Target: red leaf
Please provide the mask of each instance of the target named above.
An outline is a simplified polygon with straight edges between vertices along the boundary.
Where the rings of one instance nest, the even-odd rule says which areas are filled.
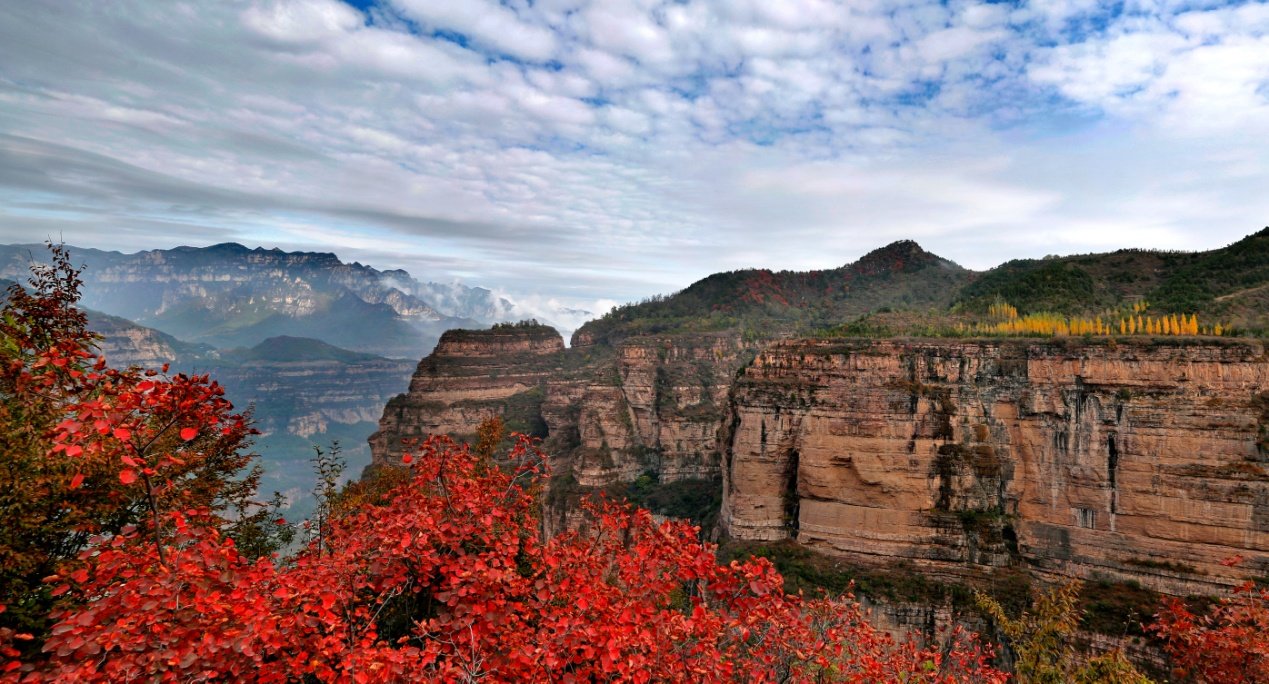
[[[72,479],[70,485],[70,489],[78,489],[82,484],[85,476],[81,473],[77,473]]]
[[[122,441],[128,441],[131,437],[131,433],[128,429],[120,427],[121,428],[116,428],[113,432],[114,437]]]
[[[180,438],[185,441],[191,441],[198,435],[198,429],[191,427],[186,427],[181,429],[180,434]]]
[[[136,472],[130,469],[125,469],[119,473],[119,479],[122,484],[126,485],[131,484],[136,481],[137,477]]]
[[[65,453],[69,456],[73,457],[82,454],[83,450],[81,446],[77,445],[68,445],[65,449]]]

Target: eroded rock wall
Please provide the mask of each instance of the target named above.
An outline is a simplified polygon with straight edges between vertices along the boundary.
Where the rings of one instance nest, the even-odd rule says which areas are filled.
[[[718,436],[728,414],[728,393],[737,371],[755,352],[735,335],[719,334],[633,338],[615,345],[583,344],[567,349],[553,329],[524,330],[456,331],[445,334],[435,352],[420,363],[407,393],[390,400],[371,443],[377,463],[395,462],[402,452],[402,440],[440,433],[470,436],[484,419],[519,411],[520,423],[537,423],[556,473],[569,473],[578,488],[599,488],[652,474],[660,483],[720,477]]]
[[[1133,579],[1159,591],[1177,594],[1202,593],[1269,569],[1269,462],[1264,443],[1269,366],[1260,344],[1192,341],[1106,345],[1073,340],[984,342],[808,341],[777,343],[760,354],[736,381],[725,459],[722,526],[733,538],[755,540],[793,539],[818,551],[878,564],[906,558],[927,572],[957,576],[1006,565],[1025,565],[1043,575]],[[1249,560],[1232,570],[1219,562],[1236,554]]]
[[[384,408],[378,431],[369,438],[374,462],[379,465],[398,463],[410,440],[421,440],[433,434],[472,435],[483,421],[496,416],[506,416],[510,429],[533,433],[532,416],[538,416],[547,378],[563,369],[559,363],[564,348],[562,339],[554,329],[543,326],[524,327],[508,326],[481,331],[450,330],[443,335],[434,351],[420,362],[410,382],[408,391],[391,399]]]

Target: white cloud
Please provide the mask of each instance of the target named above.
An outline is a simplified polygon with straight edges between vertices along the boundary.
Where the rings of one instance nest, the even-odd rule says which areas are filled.
[[[513,10],[495,1],[487,0],[463,0],[459,2],[439,2],[435,0],[393,0],[393,4],[409,17],[434,30],[448,30],[463,34],[482,44],[511,55],[537,61],[546,61],[554,55],[557,45],[555,35],[548,29],[525,21]]]
[[[303,44],[316,43],[345,33],[362,24],[362,19],[357,11],[345,4],[336,0],[281,0],[267,5],[254,5],[243,12],[242,16],[244,25],[262,36],[287,44]]]
[[[628,0],[385,0],[365,13],[335,0],[255,0],[191,3],[188,11],[161,11],[139,0],[119,0],[118,12],[99,16],[82,3],[11,3],[0,9],[0,148],[0,239],[13,241],[55,229],[73,243],[125,248],[166,246],[174,239],[345,245],[349,255],[379,266],[405,266],[425,280],[458,278],[503,287],[528,310],[595,309],[597,300],[625,300],[677,289],[713,271],[742,266],[802,268],[840,265],[889,240],[914,237],[937,253],[980,268],[1011,257],[1122,246],[1211,247],[1257,229],[1269,212],[1269,7],[1260,2],[1210,7],[1178,2],[1130,2],[1114,12],[1091,0],[1032,2],[1018,6],[972,2]]]

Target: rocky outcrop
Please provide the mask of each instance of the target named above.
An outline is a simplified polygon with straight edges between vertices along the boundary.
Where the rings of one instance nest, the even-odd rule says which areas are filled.
[[[484,419],[504,415],[510,428],[543,436],[556,473],[570,473],[577,486],[591,488],[632,481],[649,472],[661,482],[715,478],[721,474],[717,438],[725,415],[727,394],[736,371],[754,353],[733,334],[634,338],[615,345],[576,345],[566,350],[558,333],[546,326],[498,326],[487,331],[450,331],[443,336],[434,353],[420,362],[408,392],[389,401],[371,444],[376,463],[394,463],[403,452],[402,441],[438,433],[469,437]]]
[[[419,363],[406,392],[393,398],[383,410],[378,430],[370,439],[374,463],[379,465],[397,463],[411,440],[420,440],[431,434],[449,434],[465,437],[473,435],[481,422],[496,416],[504,417],[512,430],[545,436],[546,430],[539,424],[545,383],[552,374],[563,371],[563,340],[555,330],[546,326],[501,325],[485,331],[452,330],[443,334],[434,351]]]
[[[1041,575],[1129,580],[1172,594],[1204,593],[1269,569],[1269,457],[1264,444],[1269,368],[1262,345],[1250,342],[1142,341],[1116,344],[1076,341],[825,341],[780,342],[761,353],[736,381],[725,457],[722,526],[732,538],[758,540],[792,539],[818,551],[878,565],[905,558],[927,573],[956,577],[1011,565],[1028,567]],[[1249,560],[1234,570],[1219,562],[1237,554]]]

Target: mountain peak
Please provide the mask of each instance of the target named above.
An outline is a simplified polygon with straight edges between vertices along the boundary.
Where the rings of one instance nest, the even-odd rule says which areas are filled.
[[[951,262],[925,250],[914,240],[906,239],[893,242],[883,247],[870,251],[848,268],[862,275],[876,275],[917,270],[931,265],[942,264],[954,266]]]
[[[341,348],[313,338],[283,335],[268,338],[247,350],[235,350],[237,356],[246,361],[263,361],[284,362],[307,361],[336,361],[344,363],[352,363],[380,358],[372,354],[360,353]]]
[[[227,242],[223,243],[220,243],[209,246],[205,249],[209,251],[232,252],[244,252],[251,251],[245,245],[235,242]]]

